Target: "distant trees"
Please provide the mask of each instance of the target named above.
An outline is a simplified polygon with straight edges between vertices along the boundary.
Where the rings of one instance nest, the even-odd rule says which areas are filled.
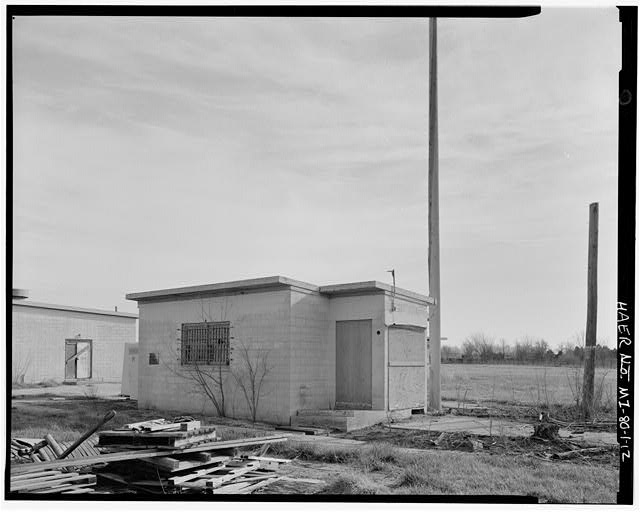
[[[477,332],[465,337],[461,347],[442,346],[442,361],[454,361],[461,358],[463,362],[494,363],[509,362],[519,364],[527,364],[579,366],[583,364],[584,358],[584,332],[577,333],[555,350],[551,348],[546,339],[528,336],[519,337],[511,346],[503,337],[497,343],[494,338],[482,332]],[[616,361],[616,350],[608,348],[604,342],[600,341],[596,348],[596,365],[603,367],[615,367]]]
[[[480,362],[488,362],[494,360],[495,356],[498,351],[498,347],[495,343],[493,338],[481,332],[477,332],[467,337],[463,343],[463,351],[465,358],[472,359],[476,358],[480,360]]]

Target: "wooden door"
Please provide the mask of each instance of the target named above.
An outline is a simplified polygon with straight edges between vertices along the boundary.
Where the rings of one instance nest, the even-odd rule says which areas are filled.
[[[92,340],[80,339],[75,339],[71,340],[65,340],[65,380],[88,379],[92,378]]]
[[[76,379],[76,358],[74,357],[76,353],[76,343],[73,341],[65,341],[65,379]]]
[[[78,341],[76,344],[76,379],[87,379],[91,378],[91,342],[87,341]]]
[[[357,320],[353,321],[336,321],[336,407],[348,409],[371,409],[372,405],[372,324],[371,320]]]

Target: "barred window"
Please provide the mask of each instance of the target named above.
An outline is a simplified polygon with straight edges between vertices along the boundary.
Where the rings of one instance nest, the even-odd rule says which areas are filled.
[[[199,364],[204,365],[212,365],[217,364],[228,365],[230,359],[229,354],[230,326],[230,322],[205,322],[203,323],[188,323],[182,324],[181,335],[181,365],[188,365]]]

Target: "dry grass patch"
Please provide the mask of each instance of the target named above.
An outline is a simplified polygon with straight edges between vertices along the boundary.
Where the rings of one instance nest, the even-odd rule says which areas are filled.
[[[450,495],[500,495],[535,496],[543,502],[568,503],[615,503],[618,474],[616,468],[610,466],[563,463],[557,462],[549,463],[530,457],[507,455],[495,455],[447,451],[433,451],[418,453],[383,443],[338,448],[304,443],[289,442],[272,446],[273,453],[293,459],[333,464],[338,474],[321,493],[326,494],[427,494]]]
[[[382,494],[389,494],[390,490],[388,487],[371,479],[367,474],[349,470],[334,478],[323,490],[321,494],[349,494],[363,495]]]

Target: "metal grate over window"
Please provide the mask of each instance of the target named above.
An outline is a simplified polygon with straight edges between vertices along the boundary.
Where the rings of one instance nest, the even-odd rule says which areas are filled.
[[[188,323],[182,324],[181,335],[181,365],[188,365],[197,364],[206,365],[220,364],[228,365],[230,359],[229,354],[230,326],[230,322],[206,322],[202,323]]]

